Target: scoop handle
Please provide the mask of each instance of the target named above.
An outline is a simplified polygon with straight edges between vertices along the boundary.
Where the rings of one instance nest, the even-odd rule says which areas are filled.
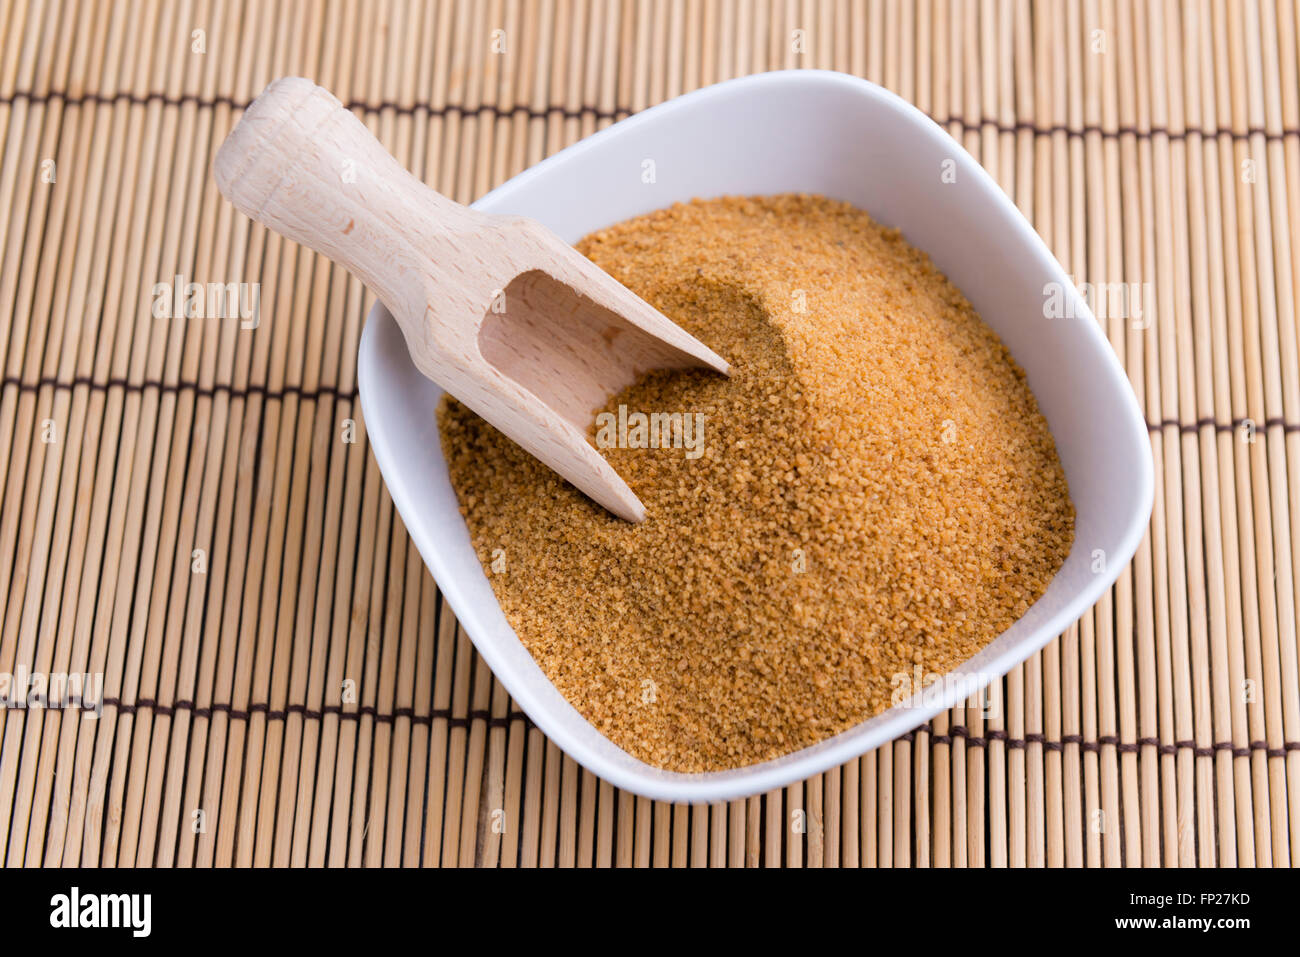
[[[213,172],[219,189],[237,209],[283,236],[311,248],[347,268],[378,296],[403,328],[410,344],[414,323],[422,322],[430,274],[438,269],[439,256],[455,250],[461,237],[490,222],[490,217],[445,198],[410,174],[342,103],[328,91],[305,78],[287,77],[274,81],[248,107],[217,153]]]

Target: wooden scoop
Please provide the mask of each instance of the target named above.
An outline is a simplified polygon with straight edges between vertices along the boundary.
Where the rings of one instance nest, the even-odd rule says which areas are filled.
[[[215,157],[214,175],[221,192],[241,211],[279,233],[342,264],[374,292],[399,324],[415,367],[602,506],[635,523],[646,518],[642,503],[587,439],[597,408],[649,369],[703,367],[729,374],[729,364],[537,222],[526,218],[488,215],[446,199],[411,175],[332,94],[306,79],[290,77],[274,81],[248,108]]]

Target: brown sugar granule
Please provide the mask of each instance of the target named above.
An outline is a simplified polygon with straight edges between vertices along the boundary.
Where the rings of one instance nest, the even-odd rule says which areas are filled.
[[[726,769],[774,758],[824,739],[890,707],[898,675],[943,674],[958,666],[1012,624],[1042,594],[1072,547],[1074,512],[1052,438],[1021,371],[989,327],[925,255],[851,205],[819,197],[783,195],[683,203],[591,234],[578,247],[583,253],[731,362],[731,378],[705,372],[652,373],[610,401],[606,409],[703,415],[701,454],[692,459],[682,447],[604,449],[606,457],[647,507],[648,520],[637,526],[612,517],[455,401],[440,410],[442,441],[469,531],[509,622],[550,679],[584,716],[623,749],[651,764],[681,772]]]

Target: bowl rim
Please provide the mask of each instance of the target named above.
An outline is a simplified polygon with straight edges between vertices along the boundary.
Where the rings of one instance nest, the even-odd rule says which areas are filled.
[[[1004,213],[1021,238],[1044,253],[1053,278],[1073,298],[1076,318],[1099,353],[1107,376],[1127,400],[1130,440],[1138,440],[1137,474],[1124,477],[1132,495],[1130,513],[1118,547],[1103,573],[1094,575],[1030,633],[984,661],[971,684],[947,683],[941,694],[894,706],[817,743],[774,759],[725,771],[678,772],[657,768],[623,751],[630,762],[613,764],[590,752],[586,744],[573,738],[550,707],[513,679],[512,668],[493,643],[476,641],[477,610],[438,587],[486,664],[535,726],[586,769],[621,789],[656,800],[693,803],[729,800],[763,793],[816,775],[895,740],[997,680],[1058,636],[1095,604],[1126,569],[1145,534],[1154,499],[1154,472],[1147,424],[1126,373],[1087,304],[1039,234],[977,160],[928,115],[890,91],[865,79],[832,71],[797,69],[752,74],[694,90],[629,116],[533,165],[471,204],[473,208],[491,211],[555,166],[686,105],[699,104],[749,88],[758,91],[780,86],[818,91],[831,88],[848,89],[884,103],[952,152]],[[401,514],[407,493],[385,431],[366,426],[370,445],[395,507]],[[374,346],[380,324],[395,322],[378,301],[370,311],[359,343],[358,396],[365,413],[369,365],[363,357]],[[427,567],[437,582],[440,562],[420,549]],[[964,664],[983,656],[1004,631]],[[617,745],[587,721],[588,725],[617,749]],[[872,727],[865,739],[860,729],[870,721]],[[947,674],[964,674],[960,667]]]

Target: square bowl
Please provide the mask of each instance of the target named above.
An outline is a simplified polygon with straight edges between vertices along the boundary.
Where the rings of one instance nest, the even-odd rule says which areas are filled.
[[[469,537],[449,477],[434,413],[443,392],[413,367],[398,327],[382,306],[376,304],[363,331],[358,362],[359,390],[373,452],[404,524],[469,638],[520,707],[560,748],[598,776],[638,795],[675,802],[722,801],[764,792],[813,776],[904,734],[1025,660],[1082,615],[1114,581],[1137,549],[1152,506],[1153,474],[1147,427],[1124,374],[1086,303],[1030,224],[975,160],[927,116],[897,96],[866,81],[838,73],[800,70],[753,75],[692,92],[630,117],[564,150],[511,180],[473,204],[484,212],[533,216],[571,243],[599,228],[691,198],[805,192],[849,201],[924,250],[994,329],[1023,369],[1055,439],[1077,513],[1073,549],[1043,596],[1020,619],[961,667],[962,680],[934,684],[892,708],[817,744],[774,760],[727,771],[683,773],[658,769],[631,756],[600,733],[555,689],[507,622]]]

